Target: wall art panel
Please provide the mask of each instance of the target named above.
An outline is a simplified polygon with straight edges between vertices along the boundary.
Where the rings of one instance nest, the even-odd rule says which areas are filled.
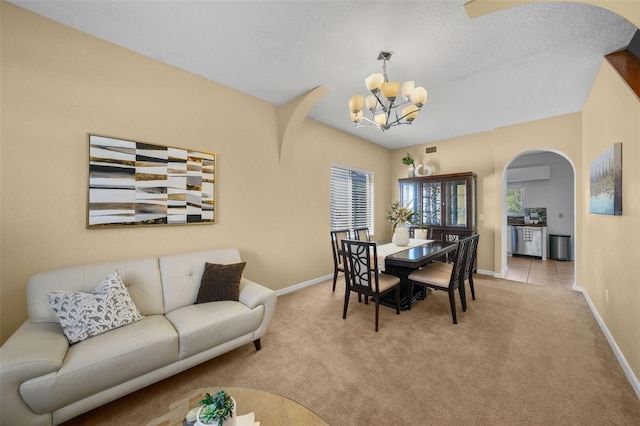
[[[609,215],[622,215],[622,143],[615,143],[591,163],[590,172],[590,213]]]
[[[215,182],[216,154],[95,135],[89,135],[89,184],[87,228],[96,228],[127,226],[189,224],[215,224]]]

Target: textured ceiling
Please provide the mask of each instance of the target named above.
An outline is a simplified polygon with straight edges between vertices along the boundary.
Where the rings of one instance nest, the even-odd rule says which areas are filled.
[[[14,4],[103,39],[277,105],[283,104],[318,86],[325,86],[329,92],[309,111],[310,118],[388,148],[400,148],[488,130],[498,127],[579,111],[583,106],[604,55],[626,48],[637,28],[613,12],[593,6],[577,3],[540,3],[524,5],[472,19],[466,13],[461,0],[421,1],[115,1],[58,1],[9,1]],[[381,70],[382,62],[376,59],[381,49],[395,52],[386,69],[391,81],[414,80],[429,91],[428,101],[413,125],[396,127],[384,132],[371,128],[355,128],[349,119],[347,101],[355,93],[366,95],[364,77]]]

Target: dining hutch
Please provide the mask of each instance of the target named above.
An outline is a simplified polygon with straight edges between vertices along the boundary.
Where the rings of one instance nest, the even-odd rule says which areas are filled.
[[[413,227],[420,227],[429,229],[429,238],[440,240],[454,241],[477,233],[477,175],[472,172],[458,173],[427,176],[399,179],[399,200],[402,205],[410,207],[417,212],[418,222]]]

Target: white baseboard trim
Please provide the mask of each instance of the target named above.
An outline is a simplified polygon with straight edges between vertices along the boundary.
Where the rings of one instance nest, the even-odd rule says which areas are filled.
[[[573,290],[581,292],[606,338],[624,371],[638,398],[640,399],[640,383],[625,358],[598,312],[589,297],[586,291],[581,287],[574,284]]]
[[[290,286],[282,289],[276,290],[276,294],[279,296],[296,291],[309,286],[314,285],[327,280],[333,278],[333,274],[328,274],[328,275],[311,280]],[[340,277],[338,277],[338,281],[340,281]]]
[[[476,273],[479,274],[493,276],[495,276],[495,273],[493,271],[478,269],[477,268]]]

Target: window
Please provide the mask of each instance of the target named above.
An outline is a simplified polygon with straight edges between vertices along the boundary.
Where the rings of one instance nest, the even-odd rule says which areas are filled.
[[[373,173],[356,169],[334,164],[330,168],[330,217],[332,230],[345,229],[351,229],[359,227],[368,227],[373,234]]]
[[[509,187],[507,190],[507,216],[524,216],[524,210],[525,202],[524,198],[525,194],[525,187]]]

